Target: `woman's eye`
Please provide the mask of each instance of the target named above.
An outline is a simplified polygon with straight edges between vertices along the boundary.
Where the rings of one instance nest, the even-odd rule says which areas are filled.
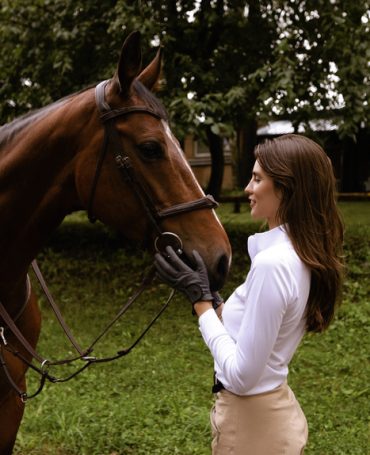
[[[157,142],[152,141],[148,141],[138,145],[138,148],[141,155],[144,159],[149,160],[156,160],[161,158],[164,156],[164,152],[161,145]]]

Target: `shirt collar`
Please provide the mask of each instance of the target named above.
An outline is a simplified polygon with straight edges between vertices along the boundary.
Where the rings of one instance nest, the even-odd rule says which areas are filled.
[[[248,250],[251,261],[261,251],[270,247],[277,244],[285,242],[290,242],[289,236],[286,231],[286,228],[283,224],[277,227],[262,233],[257,233],[253,235],[248,238]]]

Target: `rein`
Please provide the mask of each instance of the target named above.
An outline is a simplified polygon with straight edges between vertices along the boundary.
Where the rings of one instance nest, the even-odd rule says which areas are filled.
[[[0,363],[10,384],[19,396],[23,402],[38,395],[42,390],[47,380],[53,383],[66,382],[78,375],[92,364],[102,363],[112,361],[127,355],[141,340],[168,306],[175,293],[173,289],[161,309],[147,326],[128,348],[120,349],[113,356],[99,358],[91,355],[96,344],[125,313],[137,299],[151,284],[156,273],[153,266],[145,276],[139,288],[122,306],[113,319],[86,349],[82,349],[72,334],[52,296],[37,264],[34,260],[32,267],[43,291],[62,329],[78,354],[73,357],[52,361],[41,355],[34,349],[18,328],[15,322],[21,313],[20,311],[15,319],[10,316],[4,305],[0,301],[0,317],[5,325],[0,328]],[[104,81],[97,85],[95,91],[96,103],[104,129],[104,138],[91,189],[87,210],[90,221],[93,222],[97,219],[93,216],[93,203],[103,163],[108,150],[113,152],[116,164],[124,181],[128,183],[142,206],[148,219],[157,235],[154,242],[155,249],[159,252],[164,252],[166,247],[170,245],[180,253],[182,249],[182,242],[177,234],[163,231],[160,224],[163,219],[180,214],[200,209],[213,209],[218,205],[211,195],[206,196],[192,201],[180,203],[166,208],[157,209],[150,195],[136,175],[130,159],[124,152],[120,145],[119,136],[114,124],[114,119],[133,113],[143,113],[164,120],[160,113],[146,106],[135,106],[112,109],[105,99],[105,87],[109,81]],[[18,358],[25,364],[40,375],[40,382],[36,391],[31,396],[20,389],[10,373],[4,357],[4,350]],[[49,371],[52,366],[72,364],[78,361],[84,362],[75,371],[66,377],[60,378],[53,376]],[[9,329],[31,359],[30,360],[14,346],[8,342],[6,333]],[[33,363],[32,358],[39,362],[39,367]],[[21,308],[24,309],[29,299],[29,294],[27,300]],[[27,277],[27,287],[30,279]]]
[[[0,327],[0,363],[10,384],[19,396],[23,402],[38,395],[42,390],[47,380],[53,383],[58,383],[67,382],[78,375],[92,364],[105,363],[118,359],[130,353],[133,348],[137,345],[158,319],[168,306],[176,291],[172,290],[166,301],[155,316],[135,340],[128,348],[123,348],[117,351],[114,355],[100,358],[91,355],[95,346],[107,333],[110,329],[128,310],[132,305],[149,286],[153,281],[155,274],[155,269],[152,267],[144,277],[139,288],[122,306],[116,315],[107,325],[103,330],[86,349],[82,349],[73,336],[70,329],[66,323],[48,288],[39,268],[36,261],[32,261],[32,266],[33,270],[56,317],[65,334],[78,353],[76,356],[52,361],[41,355],[34,349],[20,331],[15,323],[15,321],[9,314],[2,303],[0,301],[0,316],[4,323],[5,327]],[[28,395],[27,392],[21,390],[11,376],[3,355],[4,350],[11,353],[34,371],[40,375],[40,382],[38,388],[32,395]],[[78,367],[74,372],[63,378],[53,376],[49,371],[51,367],[72,364],[77,361],[83,361],[82,366]],[[29,355],[34,359],[41,365],[37,366],[16,348],[8,342],[5,332],[7,329],[11,331],[17,340]]]

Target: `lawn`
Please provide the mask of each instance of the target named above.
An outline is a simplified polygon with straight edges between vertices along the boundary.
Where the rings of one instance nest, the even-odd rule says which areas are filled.
[[[339,202],[339,207],[346,225],[359,225],[370,226],[370,201],[354,201],[352,202]],[[244,226],[252,221],[250,215],[249,205],[247,202],[241,204],[241,213],[234,213],[234,206],[232,203],[222,204],[217,210],[224,224],[225,223],[231,223]]]
[[[128,356],[113,363],[94,366],[79,377],[66,384],[47,384],[42,394],[27,403],[25,415],[17,441],[15,454],[36,455],[205,455],[210,453],[209,409],[212,403],[212,359],[204,345],[188,304],[176,295],[169,307],[141,343]],[[348,264],[342,307],[330,329],[322,335],[306,335],[291,365],[289,381],[303,408],[309,422],[310,434],[307,455],[367,455],[369,443],[369,377],[370,203],[340,203],[346,226],[346,253]],[[140,282],[142,270],[152,262],[147,253],[135,253],[130,249],[121,248],[121,240],[99,224],[92,226],[86,223],[85,216],[79,213],[68,218],[49,243],[38,259],[52,291],[73,331],[84,346],[101,330]],[[168,294],[168,288],[156,283],[117,325],[96,349],[96,355],[111,354],[130,343],[159,308]],[[228,231],[233,245],[235,261],[223,293],[226,297],[245,276],[248,265],[245,247],[246,236],[260,227],[249,220],[247,204],[242,204],[242,214],[234,214],[230,203],[219,208],[220,217]],[[41,353],[52,358],[66,356],[71,352],[50,312],[42,299],[43,329],[39,347]],[[30,389],[36,389],[36,379],[32,372],[29,376]],[[72,368],[64,368],[55,374],[67,374]]]

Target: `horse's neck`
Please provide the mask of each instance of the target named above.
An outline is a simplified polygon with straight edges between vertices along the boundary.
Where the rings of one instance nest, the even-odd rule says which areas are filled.
[[[25,267],[35,256],[52,230],[59,225],[67,213],[79,208],[74,179],[74,164],[81,133],[84,125],[83,119],[89,119],[93,113],[92,103],[74,103],[72,99],[58,108],[17,135],[11,142],[7,143],[0,159],[0,219],[0,274],[8,269]],[[20,265],[22,257],[24,264]]]
[[[19,317],[30,298],[31,294],[31,283],[28,275],[24,274],[23,275],[15,279],[11,282],[6,282],[0,279],[0,301],[5,307],[10,314],[15,320]]]

